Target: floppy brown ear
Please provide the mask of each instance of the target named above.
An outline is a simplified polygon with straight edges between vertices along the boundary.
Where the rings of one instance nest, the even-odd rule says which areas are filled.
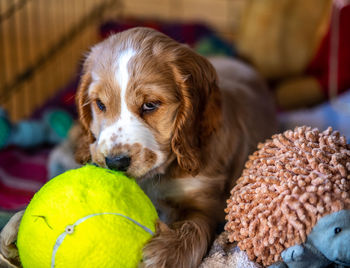
[[[76,96],[76,104],[78,112],[79,117],[80,129],[80,138],[77,143],[75,155],[76,161],[82,164],[88,163],[91,159],[90,148],[90,144],[94,142],[95,139],[90,129],[90,125],[92,118],[91,108],[90,101],[88,97],[88,88],[91,82],[91,77],[90,73],[85,73],[81,78],[81,79]]]
[[[176,125],[172,140],[172,149],[176,156],[180,167],[194,175],[198,174],[201,164],[201,150],[215,130],[218,128],[221,122],[221,105],[220,94],[217,83],[217,75],[215,69],[208,60],[196,53],[186,46],[181,45],[173,52],[176,54],[172,65],[181,98],[181,105],[176,118]]]
[[[91,141],[89,137],[83,127],[79,122],[75,127],[74,139],[73,141],[74,147],[75,159],[77,163],[83,164],[87,163],[91,161],[91,157],[90,148]]]

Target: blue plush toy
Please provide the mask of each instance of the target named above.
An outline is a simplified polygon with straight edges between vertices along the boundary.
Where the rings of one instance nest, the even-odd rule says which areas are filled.
[[[332,263],[336,267],[350,267],[350,210],[342,210],[325,216],[321,218],[313,228],[311,233],[308,235],[307,240],[304,244],[295,245],[283,251],[281,255],[284,261],[270,266],[270,268],[316,268],[329,267]]]
[[[60,142],[66,138],[67,134],[73,123],[73,119],[68,113],[63,110],[57,109],[51,110],[45,113],[41,120],[29,120],[21,121],[15,124],[10,121],[5,111],[0,108],[0,149],[4,148],[10,145],[14,145],[26,148],[34,147],[43,144],[55,144]]]

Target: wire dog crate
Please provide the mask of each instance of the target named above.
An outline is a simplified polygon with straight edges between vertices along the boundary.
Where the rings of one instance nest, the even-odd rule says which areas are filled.
[[[6,109],[13,120],[21,119],[30,115],[35,108],[41,105],[77,73],[77,63],[82,60],[84,51],[90,46],[98,41],[97,26],[103,19],[130,16],[140,18],[154,18],[166,20],[201,20],[211,25],[224,36],[231,37],[234,30],[235,21],[239,18],[237,14],[244,0],[222,0],[218,1],[206,0],[113,0],[0,0],[0,107]]]
[[[33,109],[42,103],[69,80],[77,71],[77,63],[82,57],[83,52],[92,44],[97,41],[96,22],[101,21],[106,13],[117,9],[120,4],[117,0],[91,0],[81,1],[59,0],[0,0],[0,105],[6,109],[14,120],[22,118],[29,115]]]

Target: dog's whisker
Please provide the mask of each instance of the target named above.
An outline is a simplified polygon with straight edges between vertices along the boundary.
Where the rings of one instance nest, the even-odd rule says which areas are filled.
[[[87,102],[82,104],[82,108],[83,107],[87,106],[91,104],[91,101],[89,101]]]

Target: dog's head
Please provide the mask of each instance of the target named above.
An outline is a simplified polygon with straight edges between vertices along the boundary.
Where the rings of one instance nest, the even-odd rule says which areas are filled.
[[[83,144],[90,147],[77,154],[82,161],[90,160],[101,166],[113,169],[125,171],[130,175],[138,178],[154,172],[162,172],[172,161],[176,160],[181,168],[192,174],[196,174],[200,168],[201,160],[201,147],[220,123],[221,110],[220,105],[220,96],[217,84],[217,78],[215,70],[207,60],[187,47],[156,31],[146,28],[135,28],[112,36],[92,48],[85,61],[83,74],[77,95],[77,104],[81,123],[89,140]]]

